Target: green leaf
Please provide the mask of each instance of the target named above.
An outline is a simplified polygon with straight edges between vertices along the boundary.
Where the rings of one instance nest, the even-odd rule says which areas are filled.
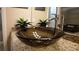
[[[40,22],[44,22],[41,20],[40,18]]]
[[[23,18],[19,18],[21,19],[19,20],[23,22],[24,21]]]

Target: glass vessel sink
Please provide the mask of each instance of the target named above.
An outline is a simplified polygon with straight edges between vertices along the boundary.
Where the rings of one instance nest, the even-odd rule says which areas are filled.
[[[57,38],[58,37],[56,36],[60,34],[54,35],[54,29],[49,27],[44,28],[40,27],[36,27],[34,28],[27,28],[26,31],[22,31],[22,30],[17,31],[16,35],[20,40],[26,44],[28,44],[32,46],[46,46],[52,43],[53,39]],[[58,36],[59,37],[62,35]],[[60,30],[60,32],[61,32],[61,31]]]

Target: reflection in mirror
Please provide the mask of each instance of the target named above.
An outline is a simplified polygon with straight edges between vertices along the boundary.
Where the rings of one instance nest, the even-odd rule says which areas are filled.
[[[16,7],[16,8],[27,9],[29,8],[27,7]]]
[[[55,28],[55,23],[56,11],[56,7],[51,7],[49,11],[49,18],[51,18],[52,19],[49,24],[49,27],[51,27]]]
[[[35,10],[44,11],[45,11],[45,7],[35,7]]]
[[[64,21],[63,28],[65,32],[71,33],[79,35],[79,7],[62,7],[62,11],[64,16]]]

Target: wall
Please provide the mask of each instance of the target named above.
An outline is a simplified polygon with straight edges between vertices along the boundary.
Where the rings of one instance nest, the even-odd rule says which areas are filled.
[[[79,15],[77,14],[67,14],[67,17],[66,15],[64,23],[67,24],[72,24],[79,25]]]
[[[33,25],[37,25],[37,24],[41,18],[43,20],[48,19],[49,13],[49,8],[45,8],[45,11],[34,10],[36,9],[34,8],[32,8],[32,19]]]
[[[18,20],[19,17],[22,17],[26,19],[30,19],[28,20],[31,21],[30,18],[31,17],[30,12],[30,7],[29,9],[25,9],[15,8],[6,8],[6,13],[7,25],[7,30],[8,28],[7,32],[8,36],[11,30],[13,26],[14,28],[14,24],[15,25],[17,20]]]
[[[65,19],[64,23],[67,24],[74,24],[79,25],[79,8],[77,7],[72,7],[74,8],[70,7],[68,8],[63,8],[64,16],[65,14]]]

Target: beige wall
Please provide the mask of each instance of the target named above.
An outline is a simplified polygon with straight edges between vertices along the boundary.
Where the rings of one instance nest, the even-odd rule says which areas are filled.
[[[66,16],[65,14],[65,19],[64,23],[67,24],[74,24],[79,25],[79,15],[77,14],[67,14]]]
[[[6,8],[6,14],[7,26],[7,30],[8,34],[7,32],[8,36],[10,32],[12,27],[14,27],[14,25],[15,25],[18,18],[21,17],[26,18],[24,19],[29,19],[29,21],[31,21],[30,18],[31,14],[30,16],[30,7],[29,9],[25,9],[15,8]]]
[[[36,8],[32,8],[32,19],[33,25],[36,25],[39,21],[41,18],[43,20],[48,19],[49,13],[49,8],[46,8],[45,11],[39,11],[34,9]]]

